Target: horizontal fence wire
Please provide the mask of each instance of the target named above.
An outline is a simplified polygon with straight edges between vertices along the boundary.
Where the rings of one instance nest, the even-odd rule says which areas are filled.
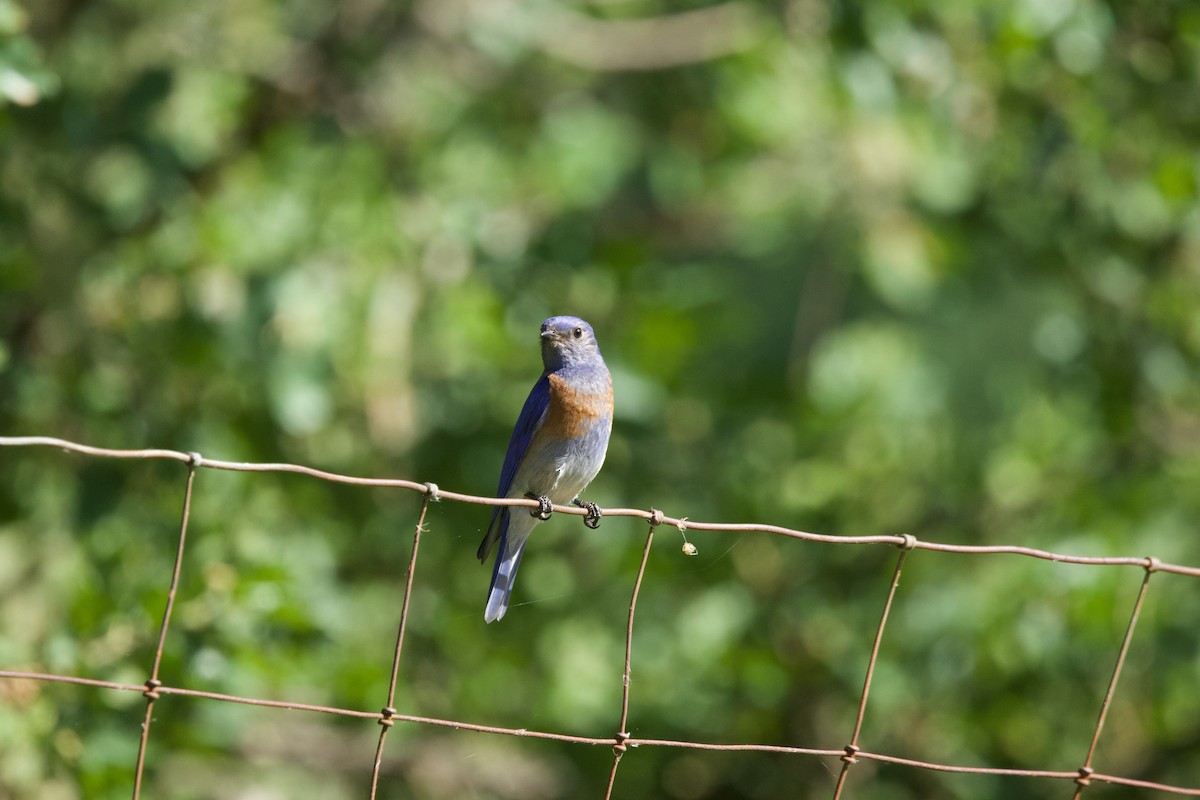
[[[187,467],[177,547],[152,666],[145,684],[128,684],[67,675],[0,669],[0,678],[61,683],[144,694],[146,705],[134,771],[132,797],[140,797],[155,703],[166,695],[376,720],[380,726],[370,786],[370,798],[376,797],[387,733],[397,721],[478,732],[612,748],[613,758],[602,797],[613,798],[622,757],[633,747],[683,748],[700,751],[744,751],[838,758],[843,762],[831,797],[842,798],[851,766],[863,760],[937,772],[1072,781],[1075,800],[1093,783],[1109,784],[1200,798],[1200,787],[1185,787],[1097,772],[1091,765],[1153,574],[1164,572],[1200,579],[1200,567],[1169,563],[1154,557],[1090,557],[1010,545],[963,545],[925,541],[911,535],[838,536],[811,533],[781,526],[751,523],[708,523],[672,517],[657,509],[605,508],[605,517],[638,517],[649,523],[645,543],[632,589],[625,632],[625,653],[619,721],[615,734],[591,737],[478,724],[467,721],[402,714],[393,707],[421,538],[429,503],[445,500],[489,506],[540,507],[537,500],[484,497],[445,490],[432,483],[398,479],[355,477],[290,463],[248,463],[210,459],[199,454],[163,449],[134,450],[101,448],[52,437],[0,437],[0,447],[49,447],[93,457],[124,459],[160,459],[178,461]],[[381,712],[239,696],[163,685],[159,673],[183,565],[196,471],[202,468],[244,472],[296,473],[339,484],[403,489],[422,493],[423,501],[415,524],[386,702]],[[815,748],[753,743],[715,743],[634,736],[628,732],[635,612],[656,528],[664,524],[685,530],[765,533],[820,543],[854,545],[891,545],[900,549],[874,638],[849,743],[839,748]],[[911,759],[860,749],[859,742],[878,655],[906,557],[914,550],[964,554],[1011,554],[1062,563],[1101,567],[1139,566],[1144,572],[1082,765],[1074,771],[957,765]],[[553,505],[555,513],[584,516],[590,512],[580,507]]]

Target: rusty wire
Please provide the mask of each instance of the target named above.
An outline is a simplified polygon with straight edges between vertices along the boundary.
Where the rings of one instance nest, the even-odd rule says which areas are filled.
[[[430,502],[437,497],[436,484],[427,484],[427,489],[415,527],[413,543],[407,571],[403,598],[386,704],[380,713],[380,732],[373,766],[370,796],[372,800],[376,797],[386,735],[394,723],[397,712],[393,705],[399,674],[400,659],[407,625],[407,620],[421,535],[424,531],[424,523]]]
[[[144,694],[146,698],[145,717],[141,728],[133,793],[134,800],[139,800],[146,753],[155,702],[160,696],[158,690],[162,684],[158,677],[182,567],[196,471],[200,459],[196,453],[188,461],[188,471],[181,515],[180,532],[166,603],[160,629],[150,678],[146,681]]]
[[[140,692],[146,697],[146,713],[141,729],[132,791],[134,800],[139,799],[155,701],[170,695],[375,720],[380,725],[371,778],[370,797],[376,796],[387,731],[398,721],[464,730],[613,748],[613,758],[604,798],[612,798],[622,757],[633,747],[664,747],[711,751],[748,751],[840,758],[843,763],[833,793],[834,800],[841,798],[850,768],[861,759],[939,772],[1073,781],[1075,800],[1093,783],[1105,783],[1200,798],[1200,788],[1171,785],[1098,772],[1091,766],[1153,574],[1158,571],[1200,578],[1200,568],[1163,562],[1154,557],[1088,557],[1017,546],[975,546],[923,541],[912,535],[838,536],[810,533],[776,525],[705,523],[671,517],[660,511],[624,508],[604,509],[605,516],[643,517],[650,525],[632,590],[625,633],[625,657],[618,729],[614,735],[594,737],[477,724],[465,721],[404,714],[393,708],[421,537],[430,502],[447,500],[493,506],[539,507],[536,500],[483,497],[439,489],[435,484],[399,479],[361,478],[288,463],[246,463],[208,459],[199,454],[160,449],[122,450],[95,447],[51,437],[0,437],[0,447],[44,446],[96,457],[127,459],[163,459],[183,462],[187,469],[177,549],[149,679],[140,685],[36,672],[0,669],[0,678],[64,683],[117,691]],[[377,712],[240,696],[163,685],[158,676],[184,560],[195,474],[201,468],[248,472],[290,472],[342,484],[406,489],[424,494],[414,532],[385,707]],[[890,544],[900,549],[867,664],[850,743],[840,748],[817,748],[751,743],[716,743],[634,737],[628,731],[635,611],[656,528],[664,524],[693,530],[759,532],[830,544]],[[863,750],[858,745],[880,648],[906,557],[914,550],[967,554],[1011,554],[1064,563],[1093,566],[1137,566],[1145,572],[1130,615],[1083,763],[1076,771],[956,765],[917,760]],[[555,505],[554,512],[584,516],[586,509]]]
[[[842,756],[842,767],[834,791],[833,800],[840,799],[850,767],[857,762],[857,755],[861,749],[858,742],[865,716],[870,687],[872,682],[885,627],[899,583],[904,562],[916,538],[908,535],[898,558],[875,637],[865,676],[853,732]]]

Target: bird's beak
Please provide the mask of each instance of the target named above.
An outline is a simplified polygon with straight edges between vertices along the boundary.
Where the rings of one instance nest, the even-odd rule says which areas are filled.
[[[557,332],[552,329],[548,329],[540,333],[540,337],[543,341],[550,340],[558,338]]]

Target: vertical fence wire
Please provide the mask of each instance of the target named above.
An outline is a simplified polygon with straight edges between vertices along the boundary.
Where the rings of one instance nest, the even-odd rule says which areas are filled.
[[[852,735],[841,758],[842,766],[834,789],[833,800],[839,800],[843,791],[850,767],[857,762],[857,755],[860,750],[858,743],[865,715],[870,690],[885,628],[899,583],[904,563],[915,542],[915,537],[907,536],[898,557],[875,636],[868,662]]]
[[[636,606],[653,541],[654,533],[658,523],[653,518],[650,523],[637,575],[634,584],[627,619],[625,657],[623,676],[620,719],[613,749],[613,760],[604,797],[608,800],[611,798],[620,762],[627,749],[626,743],[630,736],[628,729],[628,719],[630,688],[632,665],[632,646]]]
[[[1084,764],[1080,767],[1072,800],[1079,800],[1085,788],[1089,785],[1094,771],[1091,765],[1123,667],[1141,611],[1151,578],[1157,568],[1157,559],[1147,558],[1145,573],[1135,600],[1106,692],[1102,702]]]
[[[407,620],[421,536],[424,531],[424,523],[430,502],[435,499],[437,491],[435,484],[429,484],[429,489],[422,502],[415,528],[410,558],[407,570],[403,597],[386,703],[380,714],[380,731],[373,765],[370,792],[370,800],[375,800],[377,791],[386,735],[394,724],[394,718],[397,713],[394,702],[398,680],[400,659],[407,626]]]
[[[175,558],[160,629],[150,678],[146,681],[144,694],[146,698],[145,714],[140,733],[132,794],[133,800],[139,800],[142,785],[146,755],[155,702],[160,696],[158,689],[162,685],[159,674],[183,563],[185,545],[189,523],[195,476],[203,458],[197,453],[192,453],[189,459]]]

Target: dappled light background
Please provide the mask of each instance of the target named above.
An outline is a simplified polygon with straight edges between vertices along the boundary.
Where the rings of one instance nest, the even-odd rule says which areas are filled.
[[[593,323],[616,382],[617,418],[607,464],[587,495],[602,506],[655,507],[700,521],[757,521],[834,534],[908,533],[950,543],[1027,545],[1087,555],[1136,555],[1200,565],[1200,203],[1200,9],[1181,3],[1016,0],[1005,4],[897,2],[540,2],[317,0],[181,3],[0,0],[0,433],[51,435],[114,448],[168,447],[228,460],[293,461],[348,474],[405,477],[479,495],[493,492],[512,423],[539,371],[536,326],[550,314],[578,314]],[[371,710],[382,707],[418,495],[322,484],[302,476],[199,473],[191,537],[162,679],[170,685]],[[629,728],[636,736],[839,748],[849,740],[867,657],[896,555],[889,547],[835,547],[754,534],[689,533],[700,554],[689,559],[671,529],[657,535],[638,609]],[[1075,770],[1082,762],[1141,572],[916,551],[910,556],[883,648],[860,744],[877,752],[955,764]],[[646,525],[613,517],[591,532],[572,516],[539,527],[505,620],[482,623],[488,569],[473,560],[488,510],[444,502],[429,513],[395,707],[401,712],[600,737],[617,732],[626,610]],[[172,561],[183,482],[180,464],[99,461],[43,450],[0,451],[0,666],[138,683],[147,677]],[[171,697],[158,702],[147,764],[147,793],[162,798],[362,797],[370,775],[375,724]],[[1101,771],[1195,787],[1200,781],[1200,583],[1178,575],[1156,577],[1094,765]],[[143,701],[139,695],[0,681],[0,798],[128,797]],[[425,798],[568,798],[600,795],[612,754],[596,748],[399,724],[384,756],[382,796]],[[840,762],[799,756],[645,749],[625,755],[614,796],[680,798],[829,797]],[[851,772],[850,795],[877,798],[1062,797],[1064,783],[931,773],[861,762]]]

